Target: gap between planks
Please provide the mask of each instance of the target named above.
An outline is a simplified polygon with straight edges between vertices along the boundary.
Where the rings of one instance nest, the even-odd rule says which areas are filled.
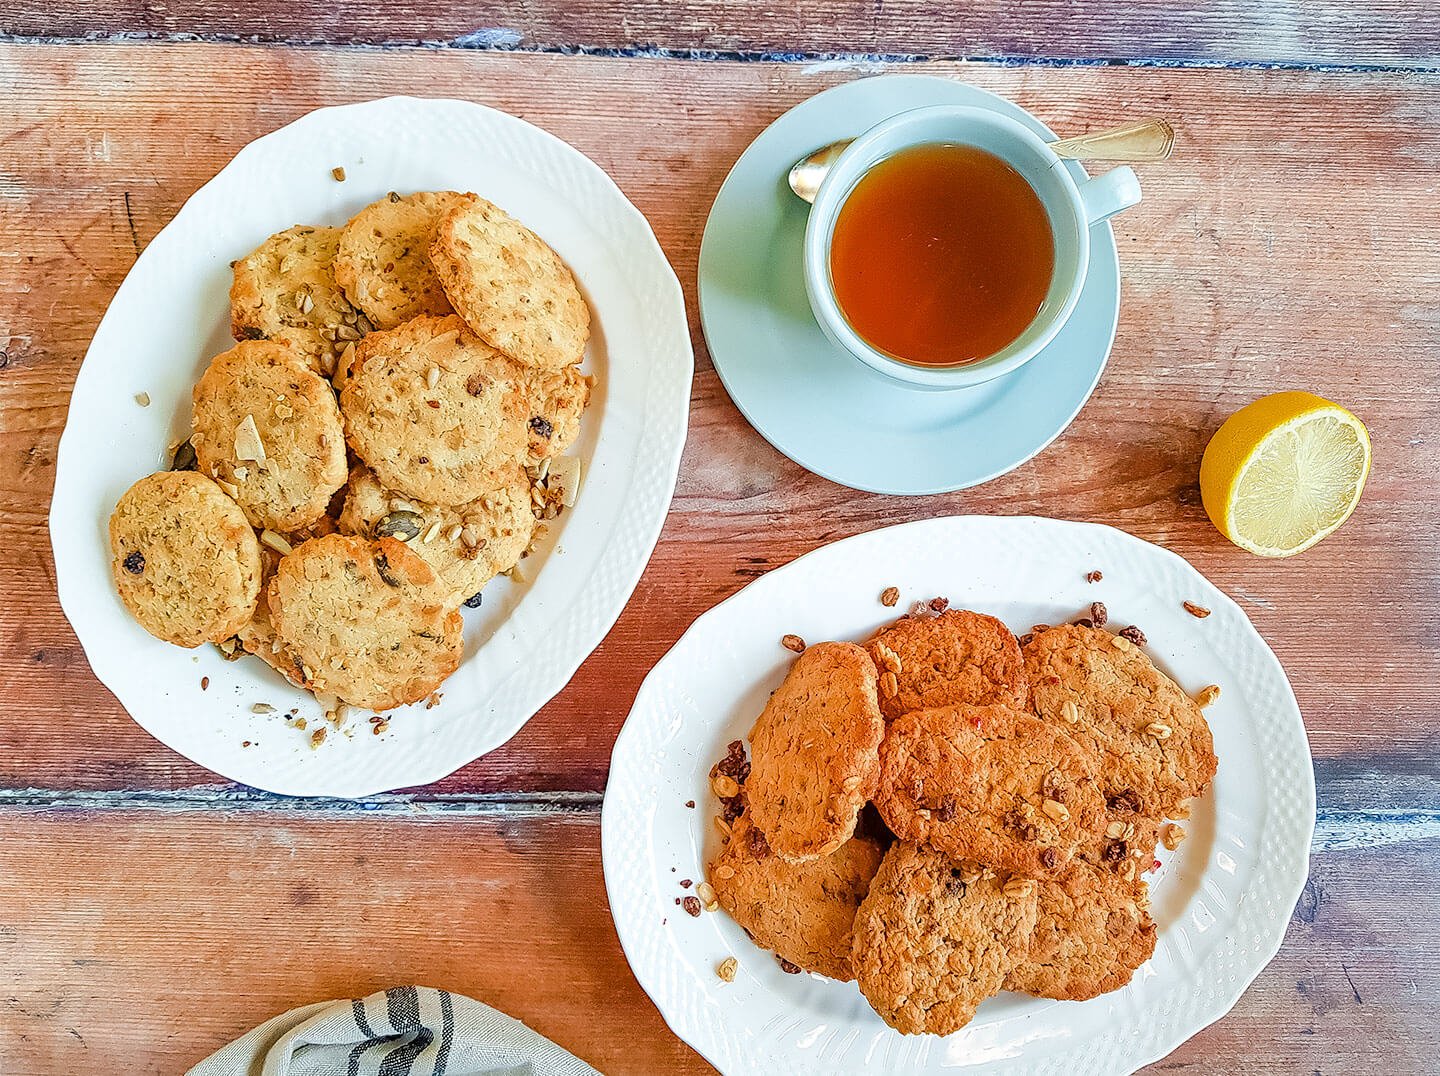
[[[0,811],[79,811],[142,810],[179,813],[227,809],[294,815],[345,817],[398,817],[412,819],[467,817],[479,819],[567,815],[589,820],[598,819],[604,795],[585,791],[454,794],[430,799],[421,794],[389,793],[357,800],[285,797],[247,788],[212,786],[173,791],[79,791],[32,788],[0,790]],[[1311,850],[1317,854],[1440,839],[1440,808],[1415,810],[1334,810],[1320,809]]]
[[[489,31],[481,30],[442,40],[417,40],[393,42],[333,42],[311,37],[277,38],[240,34],[131,31],[74,35],[30,35],[0,32],[0,44],[25,46],[158,44],[254,46],[360,52],[449,51],[514,53],[621,59],[645,59],[724,63],[778,63],[808,66],[804,73],[843,71],[881,73],[902,65],[953,62],[1011,68],[1115,67],[1371,74],[1425,74],[1440,71],[1440,64],[1425,62],[1411,64],[1212,58],[1200,56],[1170,57],[1062,57],[944,53],[856,53],[825,51],[729,50],[657,46],[533,45],[514,43]]]

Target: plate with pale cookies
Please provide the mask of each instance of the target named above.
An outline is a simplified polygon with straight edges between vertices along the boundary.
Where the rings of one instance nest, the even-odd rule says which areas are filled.
[[[471,102],[392,98],[316,111],[248,145],[183,207],[138,259],[100,324],[77,380],[59,453],[51,526],[61,601],[95,671],[140,725],[183,755],[237,782],[291,795],[359,796],[436,780],[506,741],[561,688],[618,617],[650,555],[669,506],[685,436],[693,360],[681,289],[646,220],[599,167],[561,140],[512,116]]]
[[[612,911],[629,964],[674,1031],[723,1072],[863,1073],[1128,1073],[1160,1058],[1227,1011],[1276,952],[1306,878],[1314,817],[1314,777],[1300,709],[1278,660],[1233,601],[1178,556],[1110,527],[1038,518],[944,517],[873,531],[823,547],[763,576],[700,618],[647,676],[614,750],[603,810],[603,861]]]

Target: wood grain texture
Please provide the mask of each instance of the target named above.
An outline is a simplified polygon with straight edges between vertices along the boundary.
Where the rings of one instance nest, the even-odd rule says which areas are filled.
[[[1372,65],[1429,68],[1440,65],[1440,21],[1422,5],[1395,0],[1189,4],[1176,0],[1135,0],[1121,5],[1095,0],[1029,0],[1021,13],[1003,0],[980,0],[937,7],[931,0],[792,0],[758,6],[741,0],[531,0],[516,2],[413,0],[397,5],[370,0],[336,6],[315,0],[77,0],[58,10],[33,0],[22,0],[0,16],[0,32],[21,38],[86,40],[135,36],[174,40],[214,39],[297,44],[433,44],[462,47],[740,54],[800,58],[831,54],[934,58],[1058,59],[1223,63]]]
[[[1053,515],[1112,523],[1181,553],[1242,604],[1290,671],[1310,732],[1326,808],[1425,809],[1440,803],[1439,650],[1440,509],[1431,493],[1440,416],[1440,206],[1432,179],[1440,160],[1440,76],[1023,67],[942,64],[924,68],[1012,96],[1064,131],[1084,131],[1140,114],[1180,118],[1181,148],[1171,164],[1145,172],[1146,201],[1118,225],[1125,285],[1118,339],[1100,388],[1072,427],[1038,459],[977,490],[917,500],[858,494],[808,474],[776,453],[744,423],[715,378],[699,333],[690,435],[672,513],[650,566],[620,622],[564,692],[505,747],[430,789],[433,794],[602,789],[611,743],[644,674],[696,616],[761,573],[821,544],[881,525],[952,512]],[[188,196],[246,142],[321,104],[403,92],[472,97],[546,126],[600,162],[651,220],[694,305],[694,270],[705,213],[729,165],[761,127],[793,103],[854,73],[770,64],[705,64],[507,54],[284,51],[209,46],[0,47],[0,89],[26,106],[0,116],[0,493],[0,684],[14,703],[0,718],[0,788],[181,789],[217,781],[139,731],[93,677],[56,601],[45,520],[56,444],[77,365],[106,304],[136,256]],[[1292,562],[1263,562],[1228,546],[1204,518],[1195,483],[1206,438],[1232,410],[1262,393],[1301,385],[1350,405],[1371,427],[1377,466],[1357,515],[1339,534]]]
[[[176,1073],[269,1016],[300,1004],[413,982],[444,987],[497,1005],[611,1075],[712,1071],[672,1035],[628,971],[608,916],[600,875],[598,825],[593,817],[489,819],[437,824],[418,821],[110,811],[100,816],[0,810],[0,839],[7,851],[0,891],[0,1066],[10,1076],[113,1072]],[[1237,1071],[1250,1075],[1367,1072],[1382,1057],[1387,1074],[1422,1073],[1432,1059],[1432,1000],[1440,979],[1435,963],[1414,957],[1440,948],[1440,930],[1432,917],[1405,918],[1398,909],[1429,900],[1440,880],[1440,847],[1434,841],[1413,850],[1360,850],[1320,856],[1280,954],[1227,1018],[1192,1039],[1151,1071],[1194,1073]],[[655,929],[684,930],[688,921],[681,915]]]

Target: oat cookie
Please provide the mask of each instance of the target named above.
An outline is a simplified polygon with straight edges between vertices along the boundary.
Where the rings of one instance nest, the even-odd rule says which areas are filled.
[[[1138,798],[1140,814],[1159,819],[1175,809],[1181,800],[1201,794],[1212,780],[1217,766],[1210,729],[1198,705],[1182,690],[1156,668],[1139,648],[1103,629],[1064,625],[1036,634],[1023,651],[1032,689],[1032,703],[1039,716],[1102,756],[1102,784],[1107,796],[1129,791]]]
[[[784,859],[802,860],[832,853],[853,835],[858,813],[874,791],[879,771],[878,747],[885,727],[876,703],[876,670],[865,650],[850,643],[827,642],[813,645],[797,658],[782,684],[772,695],[750,733],[752,767],[746,789],[751,821],[765,836],[771,848]]]
[[[165,641],[189,648],[230,637],[250,619],[257,601],[261,577],[260,549],[255,535],[238,506],[210,479],[193,471],[159,473],[140,479],[121,497],[109,521],[112,572],[123,603],[148,632]]]
[[[592,381],[572,365],[559,372],[536,370],[529,371],[524,383],[524,394],[527,406],[528,461],[533,463],[562,454],[574,443],[579,434],[581,417],[589,401]]]
[[[735,821],[730,838],[710,868],[708,877],[720,906],[762,946],[803,969],[839,980],[854,979],[851,961],[851,934],[856,912],[882,859],[883,851],[877,841],[855,836],[827,855],[800,863],[787,862],[771,852],[763,835],[743,815]]]
[[[500,208],[473,194],[466,194],[460,202],[441,215],[429,255],[451,304],[479,337],[523,364],[552,371],[580,362],[589,336],[590,312],[569,268],[544,241]]]
[[[428,505],[385,490],[369,470],[360,465],[352,470],[345,505],[339,521],[342,531],[366,537],[390,536],[407,543],[408,548],[427,562],[450,588],[467,599],[480,592],[490,579],[514,566],[528,547],[536,527],[528,479],[518,464],[513,466],[505,484],[467,504],[453,507]]]
[[[887,720],[910,711],[952,705],[986,705],[995,703],[1024,708],[1029,695],[1018,643],[1006,626],[994,617],[965,610],[948,610],[936,616],[907,616],[881,631],[867,644],[882,674],[880,705]],[[889,670],[894,678],[883,676]]]
[[[889,724],[881,750],[881,780],[874,800],[884,821],[900,838],[927,845],[954,858],[974,859],[1000,870],[1035,878],[1058,876],[1080,848],[1097,841],[1103,833],[1105,808],[1090,756],[1064,734],[1032,716],[1001,706],[973,707],[961,706],[911,712]]]
[[[434,505],[463,505],[500,486],[526,453],[526,413],[520,388],[521,368],[471,333],[459,317],[419,317],[396,329],[369,334],[357,347],[339,400],[349,444],[386,488]]]
[[[941,854],[901,841],[890,847],[855,919],[853,939],[853,961],[860,990],[886,1023],[903,1033],[948,1035],[969,1023],[981,1001],[999,992],[1006,976],[1028,952],[1038,916],[1034,882],[1005,878],[987,870],[955,864]]]
[[[337,534],[308,541],[283,558],[268,586],[268,606],[275,633],[301,663],[304,686],[367,709],[384,710],[425,698],[460,664],[462,623],[454,595],[423,560],[393,538],[370,540]]]
[[[1129,880],[1149,870],[1160,838],[1161,819],[1141,813],[1139,796],[1128,790],[1107,792],[1104,828],[1098,837],[1081,846],[1077,854],[1078,859]]]
[[[349,341],[358,339],[369,328],[345,297],[335,279],[333,265],[341,236],[340,228],[298,225],[269,237],[258,249],[233,264],[233,282],[230,295],[232,333],[237,340],[271,339],[292,347],[313,371],[326,377],[333,371],[336,357]]]
[[[404,196],[392,193],[362,209],[343,229],[334,263],[334,277],[351,303],[363,311],[376,329],[390,329],[420,315],[442,316],[453,312],[427,254],[439,216],[461,200],[459,193],[447,192],[419,192]]]
[[[1137,877],[1127,881],[1110,872],[1077,861],[1059,879],[1037,883],[1038,919],[1029,953],[1006,977],[1005,987],[1038,996],[1073,1001],[1086,1000],[1124,986],[1154,951],[1158,931],[1148,911],[1148,885]]]
[[[343,431],[332,388],[287,347],[272,341],[243,342],[215,358],[193,390],[193,445],[199,471],[217,480],[233,496],[254,526],[284,532],[311,524],[324,514],[330,501],[347,477]]]

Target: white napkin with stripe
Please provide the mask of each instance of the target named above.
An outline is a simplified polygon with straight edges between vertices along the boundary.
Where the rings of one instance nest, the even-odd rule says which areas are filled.
[[[378,992],[363,999],[344,999],[303,1006],[269,1020],[190,1069],[188,1076],[599,1076],[597,1071],[513,1018],[468,997],[428,987],[405,986]]]

